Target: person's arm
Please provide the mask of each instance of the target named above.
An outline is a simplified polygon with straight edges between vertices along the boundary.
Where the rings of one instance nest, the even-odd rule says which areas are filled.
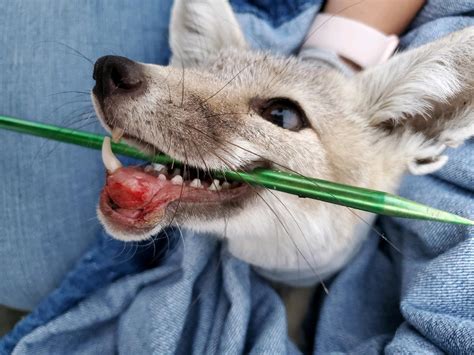
[[[425,3],[425,0],[399,0],[395,1],[381,0],[328,0],[323,10],[323,13],[347,18],[363,23],[387,35],[401,35]],[[356,71],[361,69],[360,67],[346,58],[339,56],[342,60]]]
[[[389,0],[328,0],[322,12],[352,19],[361,22],[374,28],[388,35],[392,34],[399,35],[403,32],[414,18],[418,12],[425,3],[425,0],[399,0],[395,1]]]

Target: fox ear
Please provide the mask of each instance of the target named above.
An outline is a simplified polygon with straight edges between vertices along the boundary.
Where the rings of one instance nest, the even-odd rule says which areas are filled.
[[[456,147],[474,135],[474,27],[470,27],[435,42],[393,57],[390,61],[358,75],[354,78],[362,95],[359,109],[370,121],[370,125],[378,128],[384,138],[391,140],[386,146],[396,146],[404,152],[407,166],[413,174],[427,174],[440,168],[447,162],[447,157],[440,155],[446,146]]]
[[[241,48],[246,47],[244,36],[241,30],[231,7],[227,0],[176,0],[172,12],[170,31],[170,43],[173,54],[172,64],[186,67],[196,65],[208,56],[222,49],[236,47]]]

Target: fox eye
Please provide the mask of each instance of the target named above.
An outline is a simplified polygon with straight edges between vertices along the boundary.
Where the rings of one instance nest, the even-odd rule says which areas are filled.
[[[268,101],[261,107],[260,115],[265,119],[280,127],[293,131],[298,131],[307,126],[306,118],[302,110],[299,105],[291,100],[284,98],[276,98]]]

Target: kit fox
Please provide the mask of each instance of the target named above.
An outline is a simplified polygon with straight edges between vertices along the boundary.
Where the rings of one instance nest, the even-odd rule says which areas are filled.
[[[94,69],[93,102],[102,124],[115,136],[149,153],[163,152],[185,164],[181,166],[122,167],[105,144],[103,152],[108,174],[98,209],[99,218],[112,236],[124,240],[141,240],[151,237],[170,224],[214,234],[225,239],[232,254],[254,266],[270,280],[292,286],[312,286],[336,272],[348,262],[364,240],[371,217],[366,213],[327,203],[214,178],[211,170],[228,169],[246,171],[259,167],[273,168],[352,185],[391,192],[395,191],[404,172],[427,174],[440,168],[446,163],[445,148],[458,146],[474,134],[474,27],[467,28],[437,41],[396,55],[385,63],[348,77],[316,60],[283,57],[249,49],[228,1],[200,0],[177,0],[174,6],[170,30],[170,42],[173,55],[170,67],[138,63],[122,57],[108,56],[98,59]]]

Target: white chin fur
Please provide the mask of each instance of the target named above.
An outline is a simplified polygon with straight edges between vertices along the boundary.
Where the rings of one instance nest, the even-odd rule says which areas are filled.
[[[97,215],[99,220],[106,231],[109,235],[115,239],[120,240],[126,242],[150,240],[152,236],[158,234],[162,230],[162,226],[157,226],[148,232],[139,234],[134,234],[122,231],[119,229],[109,224],[106,219],[99,207],[97,209]]]

